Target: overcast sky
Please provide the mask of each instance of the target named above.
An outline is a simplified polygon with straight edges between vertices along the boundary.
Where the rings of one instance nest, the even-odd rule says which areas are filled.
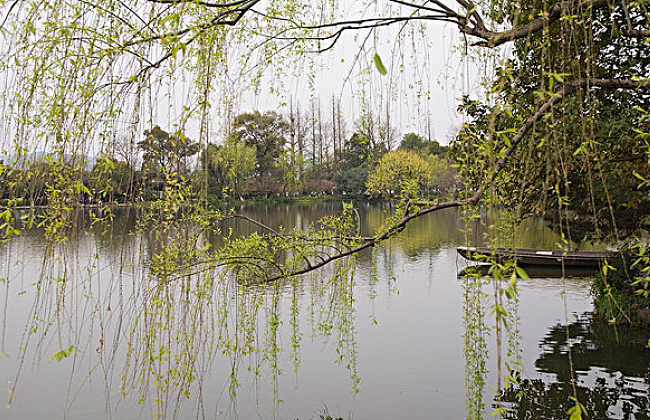
[[[396,36],[383,33],[379,42],[375,42],[363,55],[365,65],[351,67],[355,56],[360,51],[352,32],[341,38],[337,46],[332,52],[323,54],[318,58],[322,68],[316,75],[314,90],[310,90],[307,76],[293,78],[286,84],[286,96],[268,94],[268,86],[263,87],[259,95],[249,94],[242,97],[239,109],[244,112],[256,109],[286,111],[281,103],[287,103],[289,95],[305,109],[313,95],[320,96],[325,111],[331,109],[331,99],[333,95],[341,100],[342,111],[348,124],[348,134],[353,129],[352,124],[360,117],[363,106],[359,92],[362,84],[372,93],[374,113],[381,102],[385,103],[392,80],[391,123],[401,135],[411,131],[425,136],[430,132],[432,138],[446,144],[456,132],[461,123],[461,117],[456,110],[462,95],[476,92],[479,72],[463,55],[458,47],[460,42],[457,28],[439,23],[427,24],[428,46],[421,45],[416,55],[417,64],[406,61],[406,70],[400,74],[396,68],[399,59],[392,50]],[[382,77],[372,64],[373,54],[376,50],[390,73]],[[370,78],[363,75],[362,68],[370,66]]]

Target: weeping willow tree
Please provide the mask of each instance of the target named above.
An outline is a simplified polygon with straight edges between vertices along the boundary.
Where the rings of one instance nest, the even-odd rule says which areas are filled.
[[[412,220],[445,208],[477,206],[481,200],[492,206],[507,206],[518,216],[541,214],[552,219],[568,244],[588,232],[620,238],[647,225],[648,147],[650,8],[645,0],[487,1],[439,0],[417,2],[400,0],[347,2],[283,0],[279,1],[117,0],[96,1],[56,0],[3,1],[2,36],[3,125],[5,193],[9,200],[2,215],[5,242],[19,233],[22,225],[42,225],[49,243],[47,256],[56,256],[73,224],[68,215],[81,196],[92,194],[82,182],[89,155],[135,153],[140,134],[166,120],[180,141],[191,130],[205,150],[215,128],[226,131],[244,93],[264,89],[280,96],[288,76],[306,73],[312,82],[319,63],[315,57],[332,52],[351,34],[358,48],[352,64],[363,70],[375,67],[377,75],[390,74],[385,85],[394,95],[408,56],[421,65],[427,61],[426,25],[440,23],[457,27],[460,46],[478,63],[487,63],[483,97],[465,101],[462,108],[470,118],[455,141],[455,157],[467,186],[458,199],[444,202],[422,201],[417,185],[410,185],[392,216],[370,237],[361,236],[358,218],[353,207],[345,206],[341,215],[321,220],[306,230],[282,230],[233,212],[211,211],[205,205],[206,186],[192,184],[171,165],[161,165],[157,178],[162,181],[161,201],[150,205],[140,219],[140,229],[157,237],[148,262],[149,273],[162,288],[150,293],[143,323],[132,327],[134,336],[149,343],[139,355],[152,363],[145,379],[161,384],[157,367],[170,352],[169,345],[152,354],[161,339],[178,344],[177,337],[155,335],[150,324],[170,324],[170,318],[157,319],[169,309],[164,285],[180,285],[188,296],[208,296],[208,291],[191,289],[186,279],[211,273],[234,276],[240,285],[271,284],[332,265],[335,279],[348,280],[352,270],[345,259],[398,234]],[[21,204],[13,193],[22,185],[33,183],[42,167],[31,162],[34,151],[45,151],[52,171],[41,187],[47,207],[19,222],[11,209]],[[218,223],[237,218],[253,224],[262,232],[238,239],[214,229]],[[494,286],[497,326],[507,318],[501,300],[516,293],[516,285]],[[400,40],[386,65],[374,47],[383,35]],[[270,303],[268,315],[270,362],[273,366],[275,301]],[[194,366],[198,357],[194,348],[179,349],[179,365]],[[168,370],[166,382],[191,383],[195,377]],[[222,342],[246,351],[248,326],[240,340]],[[222,237],[219,247],[211,247],[205,237],[216,233]],[[347,288],[332,287],[348,302]],[[251,307],[241,304],[243,320]],[[423,79],[409,82],[427,89]],[[201,314],[195,312],[190,319],[197,324]],[[571,415],[581,416],[578,402]],[[199,327],[194,334],[211,335]]]

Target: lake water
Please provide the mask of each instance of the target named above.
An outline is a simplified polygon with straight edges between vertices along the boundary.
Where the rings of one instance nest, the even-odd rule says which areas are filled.
[[[458,210],[450,209],[415,221],[396,239],[357,256],[356,260],[272,285],[252,287],[221,280],[210,270],[163,283],[149,275],[148,267],[156,247],[147,231],[136,231],[134,211],[120,210],[111,223],[93,223],[89,214],[80,212],[74,220],[77,227],[65,243],[47,249],[43,230],[31,229],[6,244],[0,253],[0,379],[7,394],[7,408],[0,409],[1,419],[234,419],[318,419],[322,415],[358,419],[459,419],[478,413],[488,419],[496,407],[504,408],[504,418],[565,418],[573,396],[572,379],[590,418],[649,419],[650,351],[647,347],[648,332],[612,327],[593,318],[589,278],[552,278],[543,273],[518,282],[519,299],[506,301],[508,327],[498,336],[493,323],[494,285],[457,275],[468,263],[456,254],[455,246],[482,244],[486,229],[499,215],[481,215],[469,234]],[[271,226],[306,228],[315,219],[338,211],[340,203],[243,208],[242,212]],[[516,246],[555,248],[558,238],[540,220],[531,220],[512,233]],[[381,225],[391,207],[387,205],[357,203],[363,232],[371,233]],[[221,227],[243,234],[259,229],[242,220]],[[521,372],[516,384],[502,390],[510,367]],[[205,240],[218,247],[219,240],[208,234]]]

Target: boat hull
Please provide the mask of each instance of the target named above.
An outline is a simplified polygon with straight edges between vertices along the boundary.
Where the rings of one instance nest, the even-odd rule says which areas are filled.
[[[518,265],[524,266],[528,265],[532,266],[577,267],[598,268],[602,266],[605,260],[612,257],[614,253],[597,251],[576,251],[544,250],[523,248],[515,249],[509,249],[499,248],[495,249],[475,247],[458,247],[457,252],[465,258],[473,261],[484,262],[490,262],[494,260],[498,262],[516,261]]]

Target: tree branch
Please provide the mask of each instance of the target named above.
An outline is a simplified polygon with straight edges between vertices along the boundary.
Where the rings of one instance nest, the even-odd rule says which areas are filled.
[[[580,12],[586,9],[593,8],[608,7],[608,0],[568,0],[556,4],[550,9],[548,15],[543,17],[538,18],[521,27],[499,32],[488,30],[479,26],[463,26],[459,24],[459,30],[465,34],[477,37],[484,40],[472,45],[492,48],[518,39],[524,38],[549,26],[563,17],[572,15]]]
[[[497,163],[493,172],[488,181],[479,188],[471,198],[456,200],[434,204],[412,213],[407,212],[399,221],[382,233],[365,241],[359,245],[344,252],[324,258],[319,262],[292,272],[264,279],[263,282],[272,282],[285,278],[304,274],[324,266],[339,259],[353,255],[372,247],[394,236],[403,230],[410,221],[430,213],[444,209],[458,207],[469,204],[474,206],[479,203],[487,187],[495,182],[498,176],[506,166],[511,157],[532,127],[546,115],[553,107],[578,91],[587,88],[630,89],[641,89],[650,90],[650,79],[635,80],[625,79],[607,79],[586,78],[568,82],[539,107],[524,122],[511,140],[511,144]],[[412,204],[426,204],[426,202],[408,202],[407,209]]]
[[[422,4],[404,0],[389,0],[390,2],[415,9],[413,15],[377,17],[334,22],[316,25],[304,25],[298,24],[295,29],[310,30],[332,29],[335,31],[325,35],[317,35],[305,38],[309,40],[332,40],[332,44],[336,42],[344,31],[353,30],[371,29],[403,22],[424,20],[446,22],[455,24],[462,33],[482,39],[472,45],[492,48],[519,39],[524,38],[545,28],[565,17],[580,13],[587,9],[601,8],[610,6],[608,0],[566,0],[555,4],[545,16],[541,16],[522,26],[504,31],[496,31],[487,29],[483,20],[475,5],[471,1],[463,0],[456,0],[457,4],[464,10],[465,14],[456,11],[441,1],[431,0]],[[629,36],[644,37],[648,35],[649,31],[628,29],[625,34]],[[419,14],[420,10],[429,14]],[[429,6],[429,2],[436,7]],[[333,45],[325,49],[330,49]]]
[[[206,7],[213,8],[228,8],[239,7],[251,1],[252,0],[242,0],[225,3],[209,2],[205,1],[191,0],[146,0],[152,3],[169,4],[193,4]]]
[[[1,31],[4,27],[9,17],[16,7],[17,6],[20,4],[20,0],[15,0],[11,5],[8,10],[2,21],[2,23],[0,23],[0,29]]]

